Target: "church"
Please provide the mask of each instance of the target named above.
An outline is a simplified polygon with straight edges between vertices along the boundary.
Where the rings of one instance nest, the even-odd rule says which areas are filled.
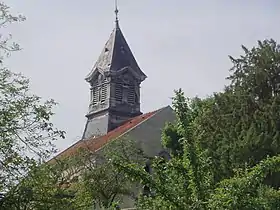
[[[115,26],[111,34],[94,66],[86,77],[86,82],[88,82],[90,89],[90,99],[88,113],[86,114],[87,120],[82,137],[79,141],[60,153],[53,159],[57,159],[72,156],[79,148],[87,148],[94,152],[101,150],[105,145],[111,141],[122,137],[127,136],[138,144],[146,155],[152,157],[159,155],[165,152],[161,145],[161,136],[163,128],[167,122],[173,122],[176,117],[174,112],[170,106],[162,107],[158,109],[144,114],[141,112],[140,95],[140,85],[147,77],[145,73],[140,68],[121,30],[118,17],[118,10],[116,9],[116,15]],[[133,205],[130,201],[127,206]]]

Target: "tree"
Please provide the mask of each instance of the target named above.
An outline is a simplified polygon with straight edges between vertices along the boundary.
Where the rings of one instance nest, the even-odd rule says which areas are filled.
[[[246,54],[237,59],[230,57],[233,63],[231,74],[228,78],[231,82],[222,92],[216,93],[205,99],[187,99],[181,90],[177,91],[174,98],[173,106],[177,116],[177,122],[166,127],[163,136],[163,144],[171,150],[172,158],[169,162],[156,157],[153,162],[153,174],[147,174],[139,164],[116,163],[117,167],[128,175],[138,180],[149,187],[151,191],[150,196],[142,195],[138,201],[138,208],[143,209],[275,209],[280,208],[279,197],[279,179],[277,175],[280,169],[279,152],[279,107],[280,55],[280,47],[274,40],[265,40],[250,50],[242,46]]]
[[[234,58],[230,57],[233,63],[231,74],[228,78],[231,83],[226,87],[224,92],[214,94],[210,106],[204,107],[203,114],[198,116],[196,120],[197,140],[202,148],[206,151],[213,161],[215,172],[215,180],[217,181],[233,176],[235,168],[241,168],[253,166],[268,156],[278,155],[280,151],[279,140],[280,123],[279,119],[280,111],[278,108],[280,104],[279,88],[280,74],[280,46],[273,40],[264,40],[263,42],[259,41],[257,46],[249,50],[243,46],[244,54],[238,58]],[[278,187],[280,182],[272,177],[270,179],[272,186]]]
[[[211,209],[276,209],[280,208],[280,189],[275,189],[264,184],[266,179],[268,175],[275,172],[279,172],[280,168],[280,155],[265,159],[261,161],[255,166],[240,173],[229,179],[226,179],[220,182],[212,193],[210,198],[208,202],[208,208]]]
[[[141,149],[139,149],[135,143],[127,137],[125,138],[117,139],[109,143],[99,151],[95,152],[87,149],[80,151],[76,156],[69,158],[71,168],[79,169],[76,178],[76,184],[72,186],[76,190],[75,197],[78,206],[88,207],[88,208],[93,206],[108,209],[116,204],[122,204],[124,198],[135,199],[137,196],[134,191],[138,188],[137,184],[124,173],[115,166],[114,162],[139,163],[143,164],[147,159],[144,155]]]
[[[42,102],[41,98],[30,93],[29,82],[23,75],[11,72],[4,64],[5,59],[10,56],[12,52],[20,50],[19,45],[12,42],[11,35],[7,36],[1,33],[0,40],[0,59],[1,63],[0,72],[0,192],[5,193],[13,188],[28,172],[28,171],[46,160],[55,150],[53,141],[60,137],[64,138],[64,132],[54,128],[51,122],[51,118],[53,114],[52,109],[56,103],[52,100]],[[9,7],[0,2],[0,27],[5,27],[11,23],[23,21],[25,19],[22,15],[14,16],[9,13]]]
[[[68,187],[68,177],[65,176],[64,172],[66,169],[66,164],[59,163],[54,165],[44,164],[39,166],[35,166],[29,169],[28,176],[21,179],[20,183],[11,189],[7,193],[0,203],[1,209],[6,210],[32,210],[47,210],[78,209],[74,203],[74,191]]]
[[[146,161],[142,151],[135,146],[134,142],[128,139],[118,139],[106,145],[101,151],[95,152],[86,147],[77,151],[77,153],[63,159],[53,160],[47,164],[35,165],[29,171],[28,175],[22,179],[19,184],[12,188],[5,196],[0,203],[1,210],[14,210],[18,209],[33,210],[52,209],[56,210],[63,209],[90,209],[94,208],[109,209],[114,209],[114,206],[121,205],[124,199],[128,198],[132,200],[136,198],[139,187],[133,180],[128,177],[113,164],[115,162],[136,162],[140,164]]]
[[[11,51],[12,52],[20,50],[19,44],[12,42],[12,35],[10,34],[7,35],[1,34],[0,41],[0,48],[1,52],[0,57],[0,63],[3,63],[3,59],[6,57],[11,55]],[[6,5],[4,3],[0,2],[0,28],[4,28],[5,27],[9,24],[16,22],[20,22],[25,20],[25,17],[21,15],[15,16],[11,14],[10,14],[9,10],[10,8]]]

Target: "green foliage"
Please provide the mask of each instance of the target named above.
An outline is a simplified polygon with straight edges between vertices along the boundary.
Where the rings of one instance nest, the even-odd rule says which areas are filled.
[[[205,99],[196,98],[192,99],[185,98],[182,90],[176,91],[173,106],[177,116],[177,122],[173,124],[168,124],[163,133],[163,145],[170,150],[172,158],[169,162],[156,157],[153,161],[153,174],[147,174],[142,167],[137,164],[130,164],[122,163],[118,165],[119,169],[138,180],[144,185],[149,187],[151,192],[148,196],[144,194],[139,198],[137,205],[139,209],[279,209],[279,175],[280,166],[279,157],[280,149],[279,138],[280,100],[279,96],[280,66],[280,47],[274,40],[265,40],[250,50],[242,46],[245,54],[236,59],[231,57],[233,64],[229,78],[231,84],[226,86],[224,92],[216,93]]]
[[[273,156],[279,154],[280,150],[279,143],[279,122],[280,112],[279,108],[280,102],[279,91],[278,87],[280,78],[279,74],[280,70],[280,47],[272,40],[267,40],[258,43],[258,46],[248,50],[243,47],[245,54],[237,59],[231,58],[233,65],[231,76],[227,77],[231,82],[224,92],[215,94],[212,98],[212,103],[196,120],[198,128],[194,128],[200,133],[198,140],[202,148],[207,151],[213,162],[215,171],[215,180],[218,181],[233,176],[235,168],[241,168],[253,166],[268,155]],[[279,185],[279,181],[271,179],[271,184],[277,188]]]
[[[192,100],[189,100],[184,97],[182,90],[178,90],[174,99],[174,105],[177,116],[177,122],[171,128],[167,127],[167,128],[176,132],[180,138],[176,140],[181,143],[181,155],[171,150],[173,153],[172,159],[168,161],[158,157],[153,160],[152,167],[152,174],[148,174],[141,165],[128,163],[116,163],[117,167],[125,172],[130,176],[141,182],[145,186],[149,187],[151,192],[149,196],[144,195],[139,199],[137,204],[139,209],[206,209],[205,202],[209,196],[209,190],[211,189],[213,181],[210,168],[211,166],[210,161],[200,149],[194,139],[194,131],[192,128],[195,117],[199,111],[197,107],[193,104],[198,104],[200,108],[200,101],[196,99]],[[174,133],[170,132],[171,136],[167,136],[165,137],[176,141]],[[166,131],[163,135],[167,135]]]
[[[73,201],[74,197],[74,193],[71,189],[67,188],[67,180],[63,173],[66,168],[62,164],[52,165],[48,165],[46,164],[39,167],[35,166],[30,169],[28,176],[21,180],[19,184],[8,192],[5,197],[2,201],[1,205],[1,209],[6,210],[15,210],[26,209],[24,210],[32,209],[49,210],[76,209]]]
[[[78,165],[80,166],[82,162],[88,164],[84,164],[86,167],[81,174],[80,180],[77,184],[77,196],[80,204],[84,206],[98,206],[107,209],[117,202],[122,203],[122,199],[124,196],[133,198],[134,200],[136,197],[131,189],[134,184],[133,180],[128,177],[113,164],[116,162],[128,162],[144,163],[145,158],[142,152],[135,143],[127,138],[123,138],[112,142],[105,146],[101,151],[94,153],[88,151],[84,151],[83,159],[81,155],[77,155],[78,161]]]
[[[55,164],[42,164],[55,150],[53,141],[64,136],[64,132],[54,128],[50,118],[53,116],[52,107],[56,104],[53,100],[42,102],[41,98],[30,93],[28,80],[20,74],[15,74],[4,66],[4,61],[12,52],[20,49],[19,45],[12,42],[11,35],[1,34],[0,39],[0,191],[6,193],[0,201],[0,208],[4,210],[27,209],[33,210],[40,209],[89,209],[99,207],[107,209],[122,202],[124,196],[135,199],[134,190],[140,188],[139,183],[147,189],[137,200],[137,209],[268,209],[280,209],[279,177],[280,169],[280,108],[280,46],[273,40],[259,41],[257,46],[249,50],[243,45],[244,54],[237,58],[229,57],[233,64],[229,78],[230,84],[221,92],[204,99],[197,98],[191,99],[185,97],[181,89],[175,92],[173,106],[177,116],[177,121],[166,125],[162,135],[162,145],[170,151],[172,159],[168,160],[159,157],[149,160],[134,143],[125,139],[112,142],[98,152],[85,150],[68,159],[60,160]],[[0,28],[12,23],[25,20],[23,16],[13,16],[9,14],[9,7],[0,2]],[[146,172],[143,166],[148,160],[152,162],[152,174]]]
[[[29,85],[29,81],[20,74],[13,73],[9,69],[5,67],[4,62],[12,52],[20,50],[19,45],[12,42],[12,38],[10,34],[0,34],[0,192],[3,197],[8,197],[18,196],[19,200],[22,195],[22,188],[18,192],[17,188],[20,187],[19,182],[29,171],[34,169],[48,158],[55,152],[53,141],[60,137],[64,138],[64,132],[55,128],[51,122],[51,118],[53,114],[52,108],[56,103],[52,100],[44,102],[37,96],[30,93]],[[6,27],[8,24],[25,20],[24,16],[14,16],[9,13],[9,7],[0,2],[0,28]],[[19,193],[14,195],[11,193]],[[0,203],[1,210],[3,208]],[[7,207],[4,208],[13,209]]]
[[[212,209],[276,209],[280,209],[280,191],[272,188],[264,184],[265,180],[269,174],[280,171],[280,156],[274,156],[274,157],[265,159],[255,166],[241,174],[232,178],[221,181],[213,192],[209,201],[209,208]]]
[[[35,165],[31,167],[28,175],[21,180],[20,183],[11,189],[0,202],[1,209],[6,210],[17,210],[15,209],[35,210],[54,209],[52,210],[67,209],[83,209],[90,209],[98,207],[102,209],[110,209],[121,203],[124,196],[134,199],[137,197],[133,193],[131,186],[137,187],[137,184],[123,172],[118,170],[114,163],[117,162],[131,162],[141,164],[146,160],[141,150],[137,148],[133,142],[128,139],[120,139],[109,144],[98,152],[92,152],[87,149],[82,149],[76,154],[70,157],[51,162],[39,166]]]
[[[3,59],[8,56],[10,56],[12,52],[17,51],[21,48],[19,46],[18,44],[13,42],[12,39],[12,35],[10,34],[5,34],[1,33],[0,40],[0,63],[3,63]],[[15,16],[11,14],[10,13],[10,8],[2,2],[0,2],[0,29],[2,29],[6,27],[8,25],[12,23],[24,21],[25,19],[25,17],[21,15]]]
[[[53,128],[53,124],[49,121],[53,114],[51,110],[55,102],[52,100],[42,103],[40,97],[29,94],[29,87],[28,80],[19,75],[13,73],[6,69],[1,68],[0,73],[0,152],[1,175],[0,180],[0,191],[11,185],[26,173],[27,168],[35,163],[33,161],[44,161],[55,151],[53,143],[54,140],[59,137],[64,137],[64,132]]]
[[[168,123],[165,127],[162,134],[162,144],[165,148],[169,149],[170,153],[174,156],[178,156],[182,155],[183,151],[183,145],[181,141],[180,143],[180,139],[182,139],[182,137],[177,131],[177,130],[176,126],[171,123]]]

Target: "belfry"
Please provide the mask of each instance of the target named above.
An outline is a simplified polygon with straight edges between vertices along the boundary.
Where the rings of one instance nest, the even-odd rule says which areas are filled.
[[[145,80],[147,76],[142,71],[138,65],[136,60],[120,28],[118,16],[117,6],[115,11],[116,15],[115,26],[98,59],[91,71],[86,77],[86,81],[90,84],[90,102],[88,114],[86,115],[87,121],[83,135],[83,139],[89,138],[93,136],[98,136],[103,135],[123,124],[123,123],[132,118],[142,114],[140,110],[140,83]]]

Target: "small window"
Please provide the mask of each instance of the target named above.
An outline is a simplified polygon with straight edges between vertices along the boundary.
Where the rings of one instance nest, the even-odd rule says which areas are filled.
[[[125,49],[122,45],[120,49],[121,53],[125,54],[123,53],[125,53]]]

